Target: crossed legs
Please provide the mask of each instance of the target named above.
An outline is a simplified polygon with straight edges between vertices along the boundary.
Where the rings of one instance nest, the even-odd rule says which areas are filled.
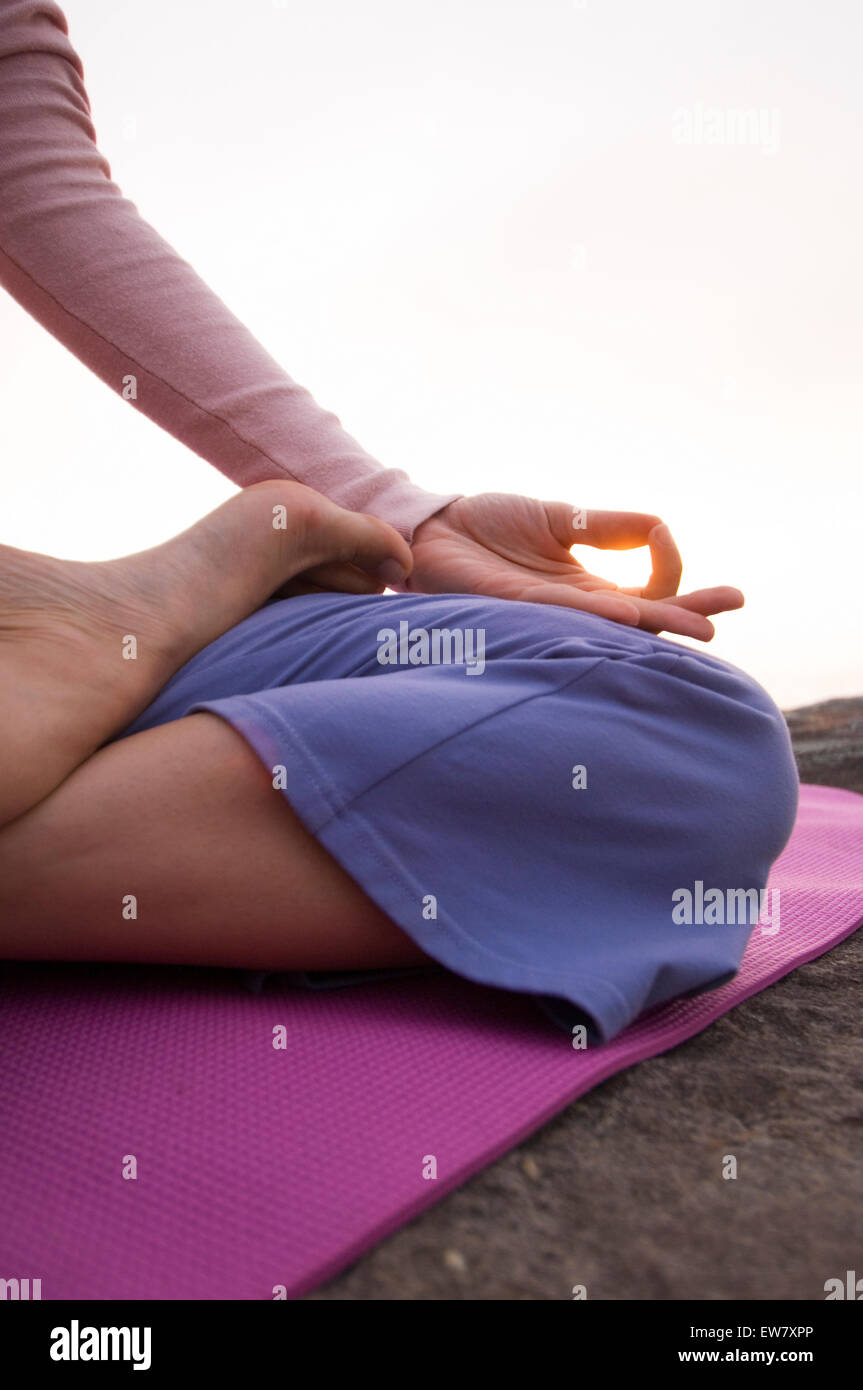
[[[356,969],[410,965],[426,959],[414,942],[385,916],[301,823],[245,740],[216,715],[201,713],[131,736],[97,752],[33,809],[0,833],[0,958],[123,961],[298,970]]]
[[[295,531],[274,541],[270,514],[291,484],[264,484],[246,491],[165,548],[103,566],[78,566],[8,551],[0,554],[0,723],[4,772],[0,796],[0,959],[113,960],[278,969],[346,969],[409,965],[427,959],[409,937],[381,912],[300,822],[246,742],[219,718],[202,713],[101,746],[130,722],[188,657],[253,609],[295,573],[335,560],[370,563],[392,554],[391,540],[370,519],[339,511],[322,515],[317,499],[290,497]],[[120,639],[138,634],[139,657],[124,663]]]

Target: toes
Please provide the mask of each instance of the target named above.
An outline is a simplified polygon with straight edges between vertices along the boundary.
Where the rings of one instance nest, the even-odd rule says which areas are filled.
[[[386,523],[365,514],[345,513],[350,519],[345,525],[346,536],[349,540],[350,552],[345,558],[360,570],[391,586],[401,585],[405,582],[413,567],[413,557],[409,546],[402,536]]]
[[[383,592],[386,580],[367,573],[348,563],[332,562],[315,566],[301,572],[278,591],[276,597],[288,597],[298,593],[315,592],[336,592],[363,595]]]
[[[282,538],[284,545],[285,581],[298,573],[324,566],[350,566],[367,576],[361,587],[355,575],[351,591],[368,592],[368,575],[378,583],[399,584],[404,581],[414,565],[410,548],[402,536],[384,521],[369,515],[344,509],[305,485],[277,480],[269,480],[251,486],[231,501],[257,509],[262,521]]]

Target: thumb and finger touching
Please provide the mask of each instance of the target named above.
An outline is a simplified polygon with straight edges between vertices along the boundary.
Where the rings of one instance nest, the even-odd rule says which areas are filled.
[[[677,596],[683,568],[680,553],[668,526],[653,514],[575,509],[566,503],[545,503],[544,508],[552,538],[570,554],[572,545],[586,545],[603,550],[628,550],[648,545],[652,567],[647,583],[641,587],[621,587],[579,566],[578,593],[592,595],[589,603],[570,598],[569,603],[655,632],[668,631],[709,641],[715,630],[707,615],[741,608],[744,601],[740,591],[727,585]],[[544,601],[565,603],[562,593],[573,594],[576,586],[550,585]],[[629,616],[620,605],[629,599]],[[611,594],[618,600],[612,607]]]

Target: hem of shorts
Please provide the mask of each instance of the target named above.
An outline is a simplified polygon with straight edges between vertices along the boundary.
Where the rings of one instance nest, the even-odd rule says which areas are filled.
[[[236,696],[196,704],[188,713],[205,712],[218,715],[241,735],[268,769],[272,771],[257,738],[264,729],[270,737],[289,744],[295,759],[289,784],[281,792],[307,828],[371,898],[429,956],[454,973],[479,984],[532,995],[554,996],[565,1000],[590,1016],[602,1041],[607,1042],[634,1020],[629,1005],[613,984],[599,977],[542,969],[499,955],[481,944],[448,913],[437,918],[432,929],[418,923],[407,910],[409,904],[415,913],[425,892],[401,860],[382,839],[356,805],[359,798],[340,804],[336,788],[330,790],[328,775],[298,730],[282,715],[277,725],[258,707],[250,717],[241,717],[229,708],[235,701],[246,702],[248,696]],[[330,812],[325,820],[320,815],[324,804]]]

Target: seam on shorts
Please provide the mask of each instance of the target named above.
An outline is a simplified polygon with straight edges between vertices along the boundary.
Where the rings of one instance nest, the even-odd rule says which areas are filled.
[[[324,798],[333,809],[331,819],[342,814],[358,799],[366,795],[409,766],[449,742],[473,729],[536,699],[540,699],[553,692],[547,689],[511,702],[502,708],[473,720],[439,739],[386,773],[347,800],[342,797],[326,770],[320,765],[316,756],[290,716],[279,714],[280,721],[290,730],[291,734],[302,747],[322,780],[318,788]],[[554,693],[560,693],[589,675],[608,658],[599,656],[588,669],[580,672],[562,685],[554,687]],[[263,710],[262,719],[270,733],[277,736],[280,730],[269,717],[269,711]],[[227,698],[255,698],[248,696]]]
[[[500,954],[481,942],[448,914],[436,920],[436,927],[443,926],[458,948],[473,956],[481,963],[489,961],[500,965],[522,977],[521,984],[497,985],[504,988],[523,988],[525,980],[529,980],[540,992],[568,998],[560,993],[561,984],[573,981],[572,989],[577,992],[579,984],[592,986],[607,996],[619,1017],[628,1020],[631,1006],[612,981],[580,970],[574,977],[570,972],[545,971],[523,961]],[[379,866],[381,871],[406,895],[415,894],[419,902],[422,896],[422,887],[410,872],[400,857],[383,853],[379,837],[353,801],[345,809],[344,824],[350,823],[352,830],[361,832],[365,853]],[[591,1013],[595,1012],[594,1004],[588,1005],[583,998],[569,1001]],[[404,931],[425,948],[426,936],[419,940],[410,928],[399,923]],[[607,1031],[608,1019],[600,1019],[603,1032]]]
[[[422,898],[421,887],[412,877],[401,859],[387,853],[356,803],[370,791],[429,753],[472,729],[533,700],[565,690],[588,676],[609,658],[599,657],[591,666],[552,691],[544,690],[515,701],[494,713],[472,721],[457,731],[438,740],[346,801],[330,795],[331,779],[293,720],[280,713],[278,724],[257,702],[253,706],[255,719],[277,740],[287,734],[304,757],[306,775],[321,801],[332,808],[335,801],[341,801],[327,819],[310,830],[327,849],[326,830],[341,821],[361,833],[365,857],[407,898],[412,892]],[[617,1021],[597,1016],[602,1032],[610,1035],[620,1030],[629,1019],[629,1003],[610,980],[580,972],[576,977],[538,970],[533,966],[490,950],[447,914],[437,920],[437,931],[442,927],[456,949],[488,968],[488,962],[504,967],[507,972],[521,977],[520,982],[497,983],[496,987],[524,990],[526,980],[536,988],[532,991],[566,998],[592,1015],[597,1014],[595,1004],[589,1004],[584,997],[574,999],[560,993],[561,984],[574,978],[572,989],[577,993],[579,984],[590,986],[604,996]],[[212,702],[209,712],[220,713],[212,705],[251,701],[255,696],[236,696]],[[281,792],[296,812],[288,787]],[[418,939],[409,927],[398,923],[414,939]],[[425,946],[424,934],[418,944]],[[240,727],[236,730],[249,740]]]

